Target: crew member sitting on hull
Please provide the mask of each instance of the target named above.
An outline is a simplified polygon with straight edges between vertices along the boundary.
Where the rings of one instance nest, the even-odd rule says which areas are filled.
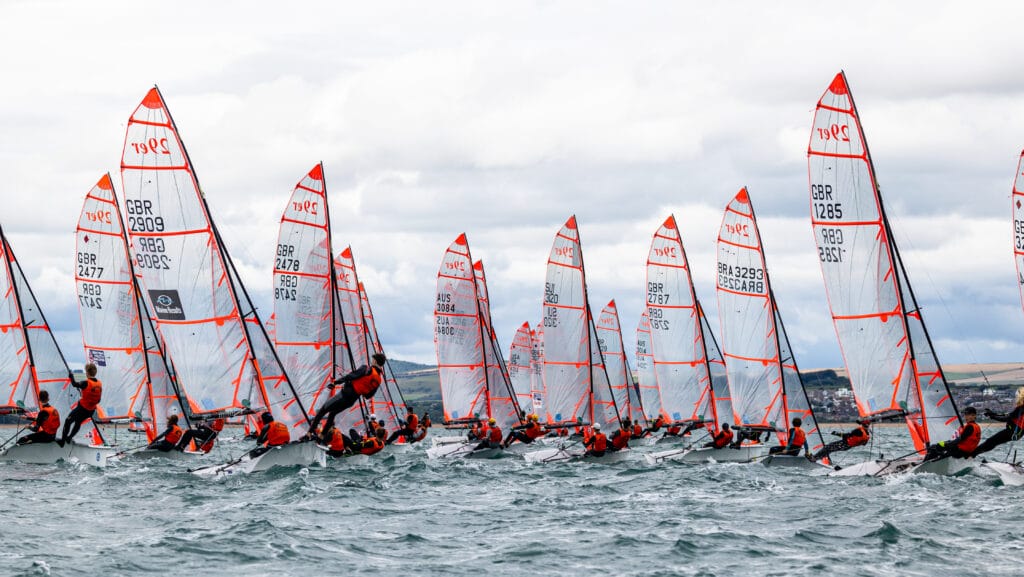
[[[487,424],[487,431],[486,436],[474,449],[474,451],[484,449],[499,448],[503,447],[502,439],[503,439],[502,431],[494,418],[489,418]]]
[[[56,409],[49,404],[49,395],[47,391],[43,390],[39,392],[39,400],[41,404],[35,419],[29,427],[32,433],[18,439],[17,445],[48,443],[54,442],[56,434],[61,424],[59,413]]]
[[[359,449],[359,453],[366,455],[372,455],[384,449],[386,432],[383,428],[380,428],[372,435],[366,437],[363,441]]]
[[[778,454],[790,456],[798,456],[801,450],[805,448],[806,442],[806,435],[802,429],[802,419],[795,416],[792,420],[792,426],[788,432],[788,439],[787,444],[770,448],[769,454],[773,455]]]
[[[831,431],[832,435],[841,437],[841,439],[828,444],[808,458],[813,461],[819,461],[829,456],[832,452],[845,451],[855,447],[867,444],[870,439],[870,433],[868,429],[870,421],[863,419],[858,421],[858,427],[846,434],[836,431]]]
[[[638,420],[634,420],[631,435],[634,438],[640,438],[645,436],[646,432],[644,428],[640,424]]]
[[[980,427],[976,422],[977,412],[974,407],[966,407],[963,412],[965,423],[958,431],[956,437],[949,441],[942,441],[934,445],[929,446],[926,455],[925,460],[937,460],[945,457],[964,458],[970,458],[980,442],[982,433]]]
[[[386,361],[385,355],[381,353],[373,354],[370,367],[363,366],[334,381],[329,387],[332,391],[337,384],[343,384],[343,389],[339,395],[330,397],[317,412],[309,428],[311,438],[321,420],[326,417],[328,422],[333,423],[336,416],[356,404],[360,397],[368,399],[372,398],[383,381],[383,366]]]
[[[320,437],[321,443],[327,447],[327,455],[337,458],[350,453],[346,446],[345,437],[333,424],[328,423],[325,427]]]
[[[722,449],[729,445],[733,439],[733,433],[730,427],[729,423],[723,423],[719,432],[714,435],[712,440],[703,445],[704,448],[709,448]]]
[[[584,456],[603,457],[608,449],[608,440],[605,434],[601,432],[601,427],[600,423],[594,423],[592,427],[594,433],[585,439],[584,445],[587,449]]]
[[[177,449],[180,442],[183,436],[183,431],[178,424],[179,418],[177,414],[172,414],[167,419],[167,426],[165,430],[151,441],[145,448],[165,452]]]
[[[666,431],[664,436],[668,437],[677,436],[682,436],[683,432],[678,423],[673,423],[666,428]],[[686,430],[689,431],[689,429]]]
[[[215,443],[216,438],[223,429],[225,422],[223,418],[214,419],[209,425],[205,422],[201,422],[184,432],[184,434],[179,444],[179,450],[188,450],[193,441],[197,448],[204,453],[209,453],[212,449]]]
[[[611,446],[607,449],[613,451],[618,451],[626,448],[631,437],[631,426],[628,419],[624,419],[620,424],[620,428],[614,432],[609,440],[611,441]]]
[[[504,441],[504,446],[508,447],[515,439],[525,444],[533,443],[534,440],[545,435],[545,430],[539,425],[539,416],[535,414],[531,414],[527,416],[528,423],[523,430],[512,430]]]
[[[974,456],[990,451],[997,446],[1007,442],[1019,440],[1024,434],[1024,387],[1020,387],[1017,392],[1015,406],[1008,414],[995,413],[987,409],[984,412],[986,416],[994,420],[1005,423],[1005,428],[995,433],[973,451]]]
[[[418,432],[419,419],[415,413],[413,407],[409,406],[407,409],[406,419],[403,427],[397,430],[388,438],[386,443],[390,444],[399,438],[404,436],[406,443],[415,443]]]
[[[741,447],[744,441],[750,441],[754,444],[760,444],[762,431],[759,429],[742,426],[737,426],[732,428],[736,433],[736,437],[729,447],[737,449]]]
[[[56,441],[62,448],[66,442],[70,442],[79,431],[83,422],[93,417],[94,412],[99,404],[102,396],[102,382],[96,378],[97,368],[95,364],[89,363],[84,366],[87,377],[86,382],[80,383],[71,378],[71,385],[81,390],[81,398],[67,417],[64,423],[61,439]]]
[[[250,457],[256,457],[265,453],[274,447],[286,445],[290,443],[290,434],[286,425],[275,420],[272,414],[269,411],[262,414],[261,419],[263,425],[257,441],[261,446],[257,447],[249,452]]]
[[[649,422],[653,421],[652,423],[646,431],[645,435],[647,435],[658,432],[665,424],[665,419],[660,413],[656,418],[652,419],[649,415],[648,420]]]

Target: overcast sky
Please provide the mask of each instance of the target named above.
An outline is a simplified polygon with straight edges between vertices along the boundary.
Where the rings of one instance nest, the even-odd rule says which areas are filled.
[[[266,318],[271,311],[271,271],[280,215],[293,186],[317,161],[324,161],[337,249],[351,243],[387,349],[394,357],[433,364],[432,315],[437,268],[447,245],[465,231],[474,257],[485,261],[496,330],[506,349],[521,322],[540,320],[545,263],[555,233],[571,213],[578,217],[594,309],[616,298],[630,351],[644,298],[645,261],[652,234],[669,213],[677,215],[698,290],[717,330],[714,247],[722,211],[739,187],[747,185],[760,223],[774,290],[801,368],[842,366],[809,222],[806,152],[814,105],[837,71],[845,69],[857,102],[899,247],[943,363],[1024,361],[1024,318],[1015,282],[1009,200],[1018,156],[1024,143],[1024,49],[1018,39],[1024,4],[950,2],[420,2],[51,2],[34,0],[0,2],[0,167],[3,173],[1,223],[72,365],[83,361],[73,275],[74,231],[85,193],[108,170],[121,193],[118,169],[126,121],[150,86],[160,85],[228,247]]]

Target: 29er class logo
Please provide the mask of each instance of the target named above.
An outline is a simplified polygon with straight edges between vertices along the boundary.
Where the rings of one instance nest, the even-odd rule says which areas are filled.
[[[148,290],[157,318],[163,320],[186,320],[180,298],[177,290]]]

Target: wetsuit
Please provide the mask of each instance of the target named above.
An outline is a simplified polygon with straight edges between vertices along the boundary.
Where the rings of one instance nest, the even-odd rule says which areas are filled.
[[[997,432],[987,439],[973,451],[972,455],[975,456],[989,451],[997,446],[1007,442],[1019,440],[1024,432],[1024,405],[1016,406],[1008,415],[997,414],[990,411],[986,411],[986,415],[995,420],[1006,423],[1005,428]]]
[[[828,444],[811,456],[811,460],[818,461],[828,457],[832,452],[845,451],[857,446],[866,444],[870,438],[870,434],[864,426],[860,426],[849,433],[841,434],[841,439]],[[839,433],[832,432],[833,436]]]
[[[517,440],[525,444],[530,444],[536,439],[543,436],[545,434],[543,429],[538,422],[533,421],[523,429],[519,431],[515,430],[511,431],[504,443],[506,447],[514,440]]]
[[[17,444],[20,445],[38,443],[47,443],[55,441],[55,435],[60,426],[60,419],[58,411],[47,403],[41,406],[34,422],[28,427],[34,432],[18,439]]]
[[[792,456],[798,456],[806,443],[806,436],[800,427],[791,427],[788,432],[788,443],[784,446],[780,446],[772,447],[769,452],[771,454],[778,454]]]
[[[168,424],[167,428],[148,445],[146,449],[154,449],[163,452],[168,452],[177,448],[179,442],[183,436],[183,430],[176,424]]]
[[[316,431],[319,422],[326,416],[327,422],[332,423],[338,414],[352,407],[358,401],[361,396],[365,398],[372,398],[383,380],[382,370],[375,366],[364,366],[336,380],[333,384],[342,384],[343,388],[341,393],[328,399],[317,412],[310,426],[309,431]]]
[[[102,392],[102,382],[90,376],[85,382],[79,383],[72,379],[71,384],[82,391],[82,397],[72,410],[65,421],[60,443],[62,445],[72,440],[79,431],[83,422],[91,418],[100,401]]]
[[[404,427],[395,431],[387,440],[385,444],[390,444],[396,440],[401,436],[404,436],[407,443],[415,442],[415,437],[417,432],[419,418],[413,413],[407,414],[407,420]]]
[[[206,454],[212,450],[214,439],[218,436],[218,431],[204,423],[201,423],[185,432],[179,444],[179,450],[183,450],[187,449],[192,441]]]

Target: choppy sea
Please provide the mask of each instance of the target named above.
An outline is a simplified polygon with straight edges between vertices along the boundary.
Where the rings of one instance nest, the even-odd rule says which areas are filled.
[[[951,478],[924,474],[883,479],[834,478],[757,464],[647,465],[639,449],[630,461],[616,464],[531,464],[512,456],[486,461],[429,461],[422,449],[371,459],[369,464],[332,463],[327,467],[280,469],[222,480],[200,479],[186,472],[186,462],[128,459],[102,470],[78,464],[32,465],[0,462],[0,575],[383,575],[394,577],[417,575],[574,575],[715,576],[772,575],[1024,575],[1024,488],[1002,486],[998,477],[977,473]],[[900,428],[876,430],[875,453],[905,453],[909,442]],[[210,463],[241,454],[252,442],[225,440],[207,459]],[[851,464],[869,456],[865,450],[844,454],[839,461]],[[1008,452],[996,450],[990,456],[1004,458]]]

